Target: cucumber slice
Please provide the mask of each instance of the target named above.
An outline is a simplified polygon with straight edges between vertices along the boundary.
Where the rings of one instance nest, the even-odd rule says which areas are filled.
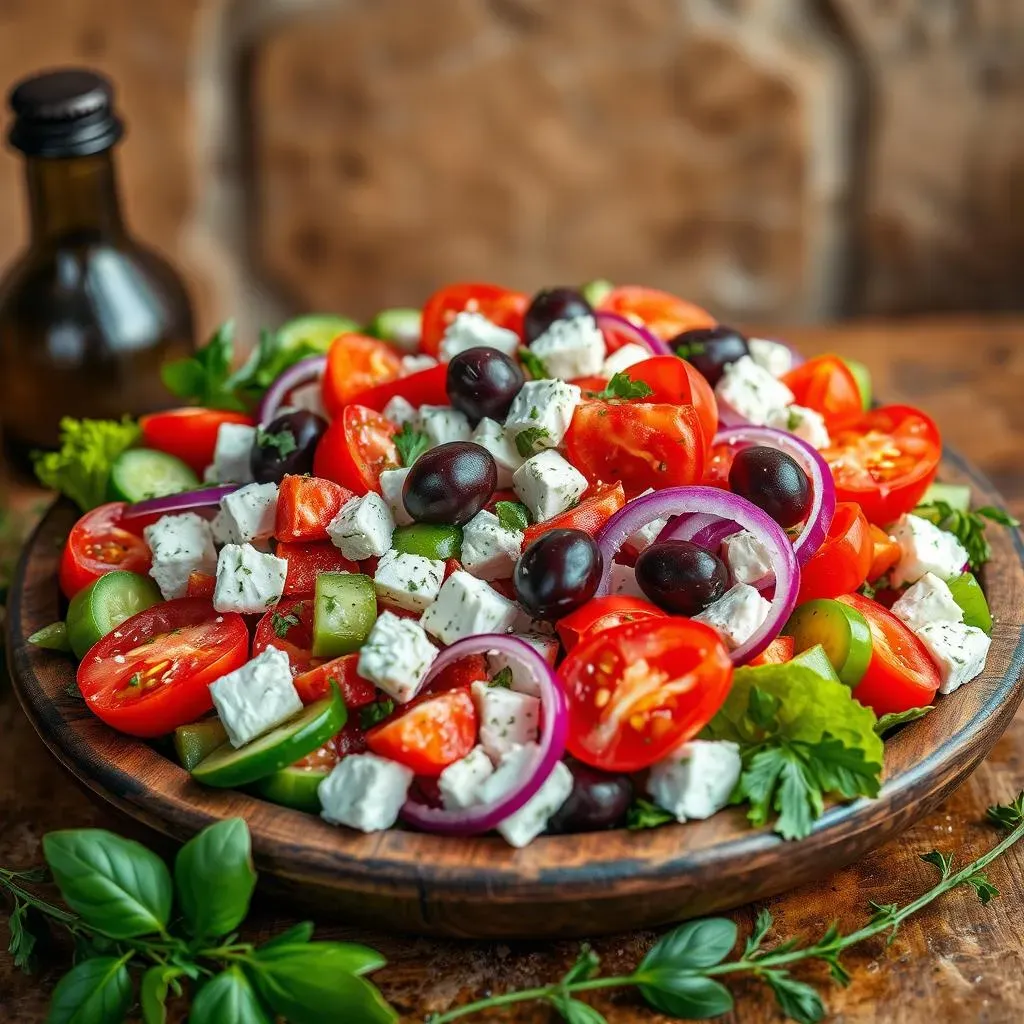
[[[391,343],[405,350],[412,351],[419,343],[421,335],[422,317],[420,310],[411,308],[395,308],[379,312],[371,321],[366,330],[372,336]]]
[[[946,582],[955,601],[964,612],[964,624],[982,629],[985,633],[991,634],[993,622],[987,600],[975,576],[969,572],[964,573]]]
[[[871,373],[867,366],[858,360],[846,358],[842,360],[847,366],[856,381],[861,396],[862,406],[865,411],[871,408],[873,398]]]
[[[595,279],[586,283],[580,288],[580,292],[586,301],[595,309],[603,300],[615,287],[613,283],[605,279]]]
[[[250,784],[275,773],[314,751],[344,727],[347,716],[346,707],[336,686],[332,686],[331,695],[306,707],[296,716],[257,739],[237,749],[228,744],[223,744],[201,761],[191,772],[196,780],[212,786],[230,788]]]
[[[68,641],[75,656],[81,660],[93,645],[129,618],[160,602],[162,598],[158,588],[150,578],[131,572],[116,570],[106,574],[75,595],[70,602],[66,622]]]
[[[253,783],[251,788],[254,793],[275,804],[318,815],[322,809],[318,793],[319,784],[328,776],[329,770],[322,768],[304,768],[289,766]]]
[[[344,316],[329,314],[309,314],[292,319],[280,327],[276,333],[276,341],[279,358],[295,349],[306,348],[325,354],[332,341],[340,334],[360,331],[360,326],[353,320]],[[288,360],[284,358],[284,363],[288,366]]]
[[[113,461],[108,489],[112,500],[133,503],[187,491],[199,487],[199,479],[191,468],[178,458],[164,452],[142,448],[126,450]]]
[[[872,637],[866,620],[860,612],[840,602],[830,599],[817,599],[806,602],[794,611],[783,632],[794,637],[796,653],[800,653],[820,644],[841,681],[852,688],[858,684],[868,668],[872,652]]]
[[[835,682],[841,682],[822,645],[818,644],[801,652],[791,659],[790,664],[799,665],[810,669],[823,678]]]
[[[955,510],[964,513],[970,511],[971,491],[969,485],[960,485],[935,482],[931,484],[921,500],[921,505],[939,501],[945,502]]]
[[[332,658],[358,651],[365,641],[377,617],[376,594],[372,578],[363,574],[331,572],[318,574],[315,584],[313,643],[313,656]]]
[[[462,529],[457,526],[421,523],[395,528],[392,537],[392,548],[402,553],[417,555],[433,559],[461,558]]]
[[[188,725],[180,726],[175,729],[173,740],[176,753],[182,766],[190,771],[215,750],[227,742],[227,733],[219,718],[208,718]]]

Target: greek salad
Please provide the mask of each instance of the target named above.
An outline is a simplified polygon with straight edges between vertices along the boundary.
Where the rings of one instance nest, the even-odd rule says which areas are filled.
[[[516,848],[546,834],[702,820],[732,803],[789,839],[808,834],[827,802],[878,794],[886,735],[983,672],[993,623],[977,573],[988,556],[985,522],[1014,523],[998,508],[971,509],[969,488],[936,483],[940,434],[927,414],[906,405],[874,405],[866,368],[832,354],[805,360],[783,342],[745,336],[695,305],[651,288],[594,283],[527,294],[483,283],[445,286],[419,310],[386,310],[365,327],[337,316],[305,316],[263,336],[245,365],[235,370],[230,324],[191,357],[164,367],[165,384],[190,405],[130,421],[65,421],[62,450],[37,456],[37,474],[84,509],[63,549],[59,575],[68,615],[30,639],[78,657],[77,686],[89,709],[115,730],[167,744],[199,785],[238,788],[363,833],[398,827],[454,836],[497,833]]]

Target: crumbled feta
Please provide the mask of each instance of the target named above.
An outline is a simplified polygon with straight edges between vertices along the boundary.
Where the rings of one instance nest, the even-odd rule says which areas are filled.
[[[504,528],[495,514],[483,509],[463,527],[461,562],[466,571],[483,580],[492,580],[511,577],[516,562],[521,552],[524,536],[523,532]]]
[[[288,566],[287,560],[258,550],[249,544],[227,544],[222,548],[217,561],[213,606],[217,612],[262,613],[278,604],[283,592]]]
[[[632,366],[652,358],[652,353],[643,346],[633,343],[627,343],[609,355],[605,360],[600,375],[610,378],[619,372],[626,371]]]
[[[519,391],[512,403],[505,421],[505,432],[514,445],[519,434],[527,430],[535,430],[533,449],[557,447],[563,440],[583,393],[578,386],[559,380],[544,379],[536,381],[527,381]]]
[[[613,595],[626,596],[648,599],[637,581],[634,567],[613,561],[611,568],[609,586],[609,593]]]
[[[438,365],[438,360],[428,355],[422,354],[402,355],[400,376],[403,377],[407,376],[430,369]]]
[[[218,430],[215,447],[213,464],[206,469],[204,476],[205,482],[216,483],[247,483],[253,480],[251,465],[251,455],[256,436],[256,427],[234,423],[222,423]]]
[[[464,413],[449,406],[423,405],[418,411],[416,425],[427,437],[431,448],[454,441],[467,441],[471,439],[472,430],[468,419]]]
[[[941,529],[926,519],[905,513],[891,530],[891,535],[900,547],[901,557],[891,573],[891,581],[894,587],[915,582],[930,571],[944,581],[959,574],[968,560],[967,552],[954,535]]]
[[[586,315],[553,321],[547,329],[529,345],[529,350],[542,361],[547,372],[552,377],[566,380],[598,374],[602,368],[606,353],[606,346],[603,334],[592,316]]]
[[[541,522],[560,514],[575,505],[586,490],[589,483],[582,473],[556,451],[547,449],[529,458],[513,475],[513,489],[522,502],[527,505],[535,522]]]
[[[939,670],[940,680],[939,694],[948,694],[979,675],[984,668],[992,639],[979,628],[954,622],[934,622],[919,628],[916,632]]]
[[[481,681],[472,683],[471,692],[479,723],[479,742],[496,765],[513,747],[537,741],[540,703],[537,697]]]
[[[444,560],[433,559],[413,554],[402,553],[392,549],[380,558],[374,576],[375,589],[379,599],[394,606],[411,611],[422,612],[435,600],[441,588],[446,564]]]
[[[480,634],[508,632],[516,618],[517,605],[500,594],[483,581],[462,570],[456,570],[443,584],[436,600],[424,613],[420,620],[424,629],[447,646],[460,639]]]
[[[377,619],[359,653],[357,672],[361,677],[369,680],[399,703],[406,703],[415,697],[439,652],[430,641],[423,628],[415,621],[384,610]]]
[[[294,686],[289,657],[284,651],[270,646],[246,664],[214,681],[209,687],[211,699],[233,747],[241,747],[286,721],[302,710],[302,702]]]
[[[511,689],[535,697],[540,697],[541,693],[540,688],[532,674],[525,673],[519,660],[502,652],[492,651],[487,656],[488,671],[492,679],[508,667],[512,677]],[[554,667],[559,651],[559,642],[557,638],[540,633],[527,632],[509,635],[526,643],[539,653],[549,666]]]
[[[212,522],[212,532],[217,543],[248,543],[267,540],[273,535],[275,524],[278,499],[278,485],[274,483],[252,483],[230,493],[221,499],[219,512]]]
[[[730,741],[705,741],[695,740],[684,744],[666,758],[651,767],[646,789],[657,805],[675,816],[679,822],[695,819],[704,820],[725,807],[740,776],[742,765],[738,745]]]
[[[636,530],[627,538],[625,543],[633,547],[638,554],[655,542],[667,524],[667,518],[656,518]],[[645,497],[653,492],[653,488],[649,488],[637,496],[636,500]]]
[[[328,415],[323,402],[321,381],[314,382],[298,386],[291,392],[288,403],[292,409],[308,411],[327,419]]]
[[[731,650],[742,646],[760,628],[769,613],[770,603],[753,587],[744,583],[737,583],[720,598],[693,618],[717,630]]]
[[[484,781],[494,773],[493,764],[482,746],[476,746],[463,758],[447,766],[441,773],[438,779],[438,787],[444,808],[448,810],[460,810],[468,808],[479,802],[479,790]]]
[[[321,817],[331,824],[342,825],[367,833],[389,829],[396,823],[414,777],[412,770],[398,763],[371,753],[349,755],[339,762],[320,784],[317,791],[322,808]]]
[[[416,408],[402,396],[394,396],[385,405],[382,411],[382,415],[400,428],[406,424],[414,424],[417,416]]]
[[[716,398],[751,423],[757,425],[765,425],[772,413],[793,403],[795,397],[788,387],[748,356],[743,356],[737,361],[726,366],[723,375],[715,387]]]
[[[186,596],[189,575],[193,572],[214,573],[217,565],[217,555],[209,522],[194,513],[186,513],[179,515],[165,516],[144,529],[143,536],[152,554],[152,565],[149,574],[157,584],[164,599],[169,600]]]
[[[490,418],[484,417],[477,425],[470,440],[486,449],[494,459],[497,471],[496,487],[502,489],[511,487],[513,474],[526,460],[519,454],[513,441],[508,435],[502,425]]]
[[[789,372],[793,367],[793,353],[786,345],[771,340],[756,338],[749,338],[747,343],[751,359],[760,366],[776,377],[780,377]]]
[[[930,623],[963,622],[963,609],[957,604],[946,582],[929,572],[906,590],[892,606],[891,611],[912,630],[916,630]]]
[[[347,559],[355,561],[384,555],[390,547],[395,522],[389,509],[381,495],[371,492],[360,497],[355,497],[346,502],[328,527],[328,534],[331,540]]]
[[[733,581],[738,583],[753,584],[761,580],[772,571],[771,557],[766,547],[753,532],[742,530],[725,538],[722,543],[722,556],[728,566]]]
[[[831,440],[823,416],[815,410],[794,404],[784,408],[771,411],[767,418],[766,425],[775,428],[785,430],[804,440],[818,450],[829,447]]]
[[[407,468],[389,469],[382,471],[379,478],[380,490],[396,525],[401,526],[410,524],[414,521],[405,506],[403,493],[405,481],[411,469]]]
[[[477,312],[464,311],[457,314],[445,331],[440,347],[440,354],[442,361],[447,362],[462,352],[477,347],[489,347],[497,349],[510,357],[514,357],[519,347],[520,339],[516,332],[498,326]]]

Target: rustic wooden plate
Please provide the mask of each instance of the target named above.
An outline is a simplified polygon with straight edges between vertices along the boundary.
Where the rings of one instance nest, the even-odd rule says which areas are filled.
[[[1023,695],[1024,546],[1016,532],[992,527],[993,557],[985,584],[997,626],[985,675],[947,698],[928,717],[903,729],[887,744],[886,779],[879,799],[830,808],[807,839],[786,844],[768,831],[751,831],[738,811],[725,812],[708,821],[636,833],[623,831],[545,838],[518,852],[497,838],[455,839],[397,831],[364,836],[237,792],[209,789],[193,783],[188,773],[151,746],[114,733],[95,718],[72,690],[73,661],[26,644],[22,639],[60,616],[56,577],[61,543],[75,518],[72,508],[59,503],[46,515],[24,552],[9,602],[9,648],[13,681],[26,713],[53,754],[86,787],[136,820],[181,841],[218,818],[240,815],[250,823],[256,863],[268,888],[322,912],[331,909],[350,919],[410,932],[491,938],[574,936],[660,925],[767,897],[837,869],[905,829],[961,783],[986,755],[1014,715]],[[989,483],[955,455],[947,453],[942,478],[973,485],[976,503],[1000,504]]]

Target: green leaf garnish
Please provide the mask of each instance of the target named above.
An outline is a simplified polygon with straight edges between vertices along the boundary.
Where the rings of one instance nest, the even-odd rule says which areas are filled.
[[[505,666],[490,679],[489,686],[499,688],[510,689],[514,680],[511,667]]]
[[[360,708],[360,728],[365,731],[380,723],[392,714],[395,708],[395,702],[390,699],[383,699]]]
[[[272,448],[276,449],[280,457],[284,458],[296,451],[298,447],[294,432],[287,428],[274,432],[269,432],[261,427],[257,427],[256,436],[256,444],[263,449]]]
[[[879,736],[884,736],[901,725],[920,719],[933,710],[933,705],[908,709],[904,711],[885,714],[876,722],[875,729]]]
[[[534,353],[529,348],[520,348],[518,351],[518,358],[533,380],[550,379],[551,377],[542,359]]]
[[[627,828],[632,831],[654,828],[675,822],[676,819],[674,815],[646,799],[637,797],[627,810]]]
[[[208,408],[243,411],[245,406],[236,393],[231,371],[234,353],[234,322],[229,320],[218,328],[207,343],[196,350],[192,356],[166,363],[161,369],[161,377],[166,388],[178,397]]]
[[[430,442],[427,435],[413,427],[411,423],[406,422],[394,436],[393,440],[397,449],[402,467],[409,467],[429,448]]]
[[[515,438],[516,448],[521,457],[528,458],[535,453],[538,442],[550,438],[550,432],[544,427],[529,427],[518,432]]]
[[[513,532],[524,532],[530,524],[529,511],[523,503],[504,500],[495,501],[495,513],[499,521],[501,528]]]
[[[965,512],[955,508],[943,500],[937,500],[916,507],[913,514],[926,519],[955,536],[967,551],[970,568],[976,573],[991,557],[991,547],[985,533],[988,521],[1007,527],[1017,527],[1021,523],[1004,510],[991,506],[985,506]]]
[[[613,375],[602,391],[593,393],[594,398],[603,400],[620,399],[640,399],[645,398],[653,394],[653,389],[645,382],[632,380],[627,372],[622,371]]]

